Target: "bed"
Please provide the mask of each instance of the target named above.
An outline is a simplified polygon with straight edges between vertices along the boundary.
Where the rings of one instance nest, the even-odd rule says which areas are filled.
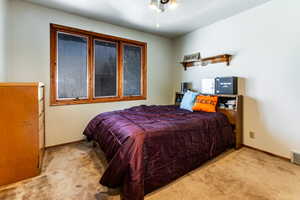
[[[108,166],[100,181],[101,184],[111,188],[121,187],[122,200],[143,200],[145,195],[167,184],[194,169],[198,167],[205,162],[215,157],[235,145],[235,138],[230,122],[224,113],[220,112],[211,113],[201,112],[192,112],[181,109],[176,106],[147,106],[143,105],[123,110],[103,113],[91,120],[83,133],[89,139],[97,142],[103,151],[108,162]]]

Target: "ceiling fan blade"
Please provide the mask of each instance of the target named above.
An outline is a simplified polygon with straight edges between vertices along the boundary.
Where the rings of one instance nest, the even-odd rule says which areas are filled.
[[[170,1],[168,0],[160,0],[160,3],[162,4],[166,4]]]

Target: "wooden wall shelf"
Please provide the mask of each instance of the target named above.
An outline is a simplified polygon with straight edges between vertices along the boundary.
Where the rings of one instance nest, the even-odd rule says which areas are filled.
[[[212,57],[203,58],[199,61],[183,62],[181,62],[181,63],[186,71],[187,67],[199,66],[200,65],[205,66],[209,64],[221,63],[225,62],[228,67],[230,64],[230,62],[232,58],[232,55],[228,54],[222,54],[224,55],[220,55]]]

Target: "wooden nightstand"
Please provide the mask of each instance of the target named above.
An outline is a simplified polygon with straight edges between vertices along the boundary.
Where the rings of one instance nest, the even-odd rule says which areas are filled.
[[[235,148],[238,149],[242,147],[243,143],[243,96],[241,95],[223,95],[219,94],[221,95],[213,95],[219,97],[217,109],[217,112],[221,112],[226,115],[233,128],[233,130],[235,134],[235,142],[236,140]],[[184,93],[178,92],[176,92],[175,97],[175,105],[179,106],[182,100]],[[226,105],[226,101],[227,102],[231,100],[235,100],[235,104],[233,108],[225,107],[220,107],[221,104]]]

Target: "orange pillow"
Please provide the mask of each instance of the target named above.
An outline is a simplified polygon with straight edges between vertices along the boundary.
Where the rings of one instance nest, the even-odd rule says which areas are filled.
[[[218,101],[218,96],[204,96],[198,95],[200,96],[197,96],[195,103],[192,109],[194,110],[192,111],[199,111],[212,112],[216,112],[216,108]]]

